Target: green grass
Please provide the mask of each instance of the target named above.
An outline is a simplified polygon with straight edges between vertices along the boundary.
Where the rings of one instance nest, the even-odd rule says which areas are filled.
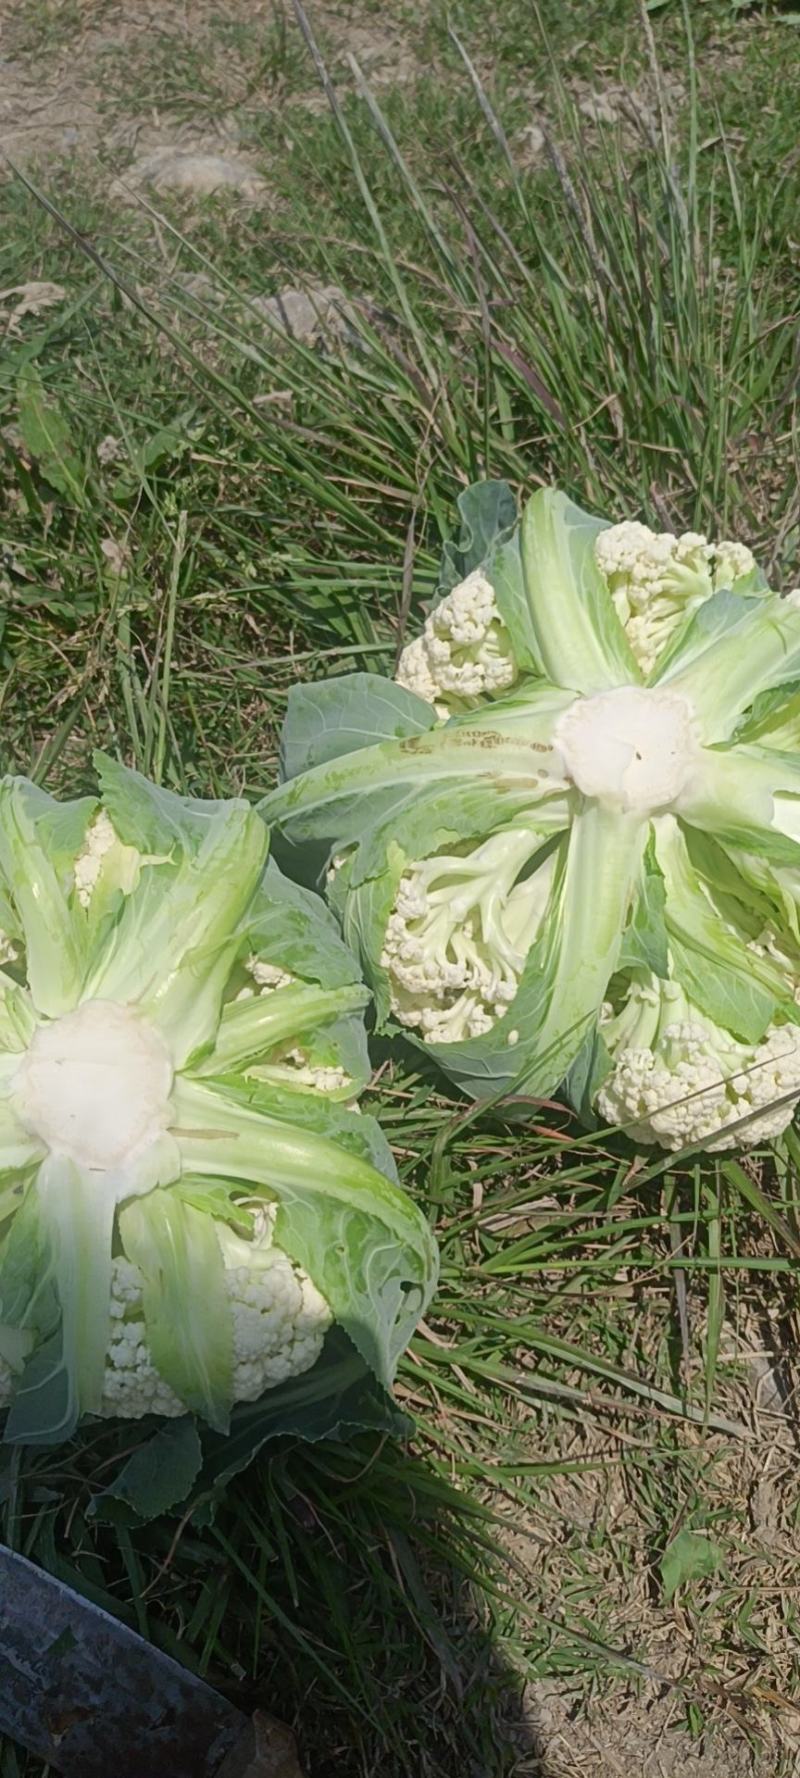
[[[651,15],[662,59],[689,95],[676,113],[598,131],[573,106],[584,87],[647,75],[648,45],[635,7],[545,7],[542,40],[525,5],[508,4],[496,19],[466,0],[455,22],[473,79],[439,9],[402,27],[435,67],[402,88],[382,84],[330,114],[291,110],[303,82],[299,35],[238,36],[248,140],[263,156],[275,197],[265,210],[232,212],[220,203],[120,213],[74,169],[57,189],[72,234],[20,184],[3,187],[3,284],[58,278],[67,298],[8,335],[0,368],[0,430],[5,458],[0,570],[6,577],[0,694],[6,762],[56,787],[85,785],[97,743],[192,792],[267,788],[286,690],[300,676],[391,664],[402,632],[426,599],[459,488],[479,474],[507,475],[520,489],[554,478],[586,503],[675,525],[727,530],[754,543],[784,585],[798,576],[796,309],[791,278],[792,96],[774,77],[796,39],[776,15],[735,16],[726,1],[692,8],[697,61],[687,49],[677,5]],[[675,1722],[711,1735],[709,1759],[736,1732],[764,1750],[765,1772],[791,1771],[791,1741],[781,1728],[798,1684],[794,1592],[784,1584],[797,1521],[792,1487],[791,1349],[798,1245],[795,1164],[631,1169],[629,1150],[581,1138],[560,1116],[535,1111],[528,1127],[462,1112],[405,1056],[392,1056],[374,1094],[407,1180],[436,1221],[444,1253],[441,1295],[402,1368],[398,1394],[417,1426],[410,1451],[371,1438],[307,1448],[287,1441],[232,1484],[214,1510],[127,1530],[94,1517],[91,1504],[119,1460],[121,1434],[108,1429],[63,1453],[3,1457],[0,1508],[5,1539],[81,1587],[248,1706],[257,1700],[296,1723],[311,1778],[550,1774],[535,1723],[538,1687],[555,1680],[582,1720],[613,1690],[621,1723],[631,1696],[665,1697]],[[247,299],[306,280],[338,283],[358,304],[358,338],[303,348],[273,338]],[[660,1571],[665,1549],[687,1527],[714,1540],[722,1566],[666,1601]],[[63,426],[60,468],[21,433],[20,390],[34,365]],[[527,86],[545,94],[556,159],[521,168],[516,137],[531,113]],[[180,106],[190,75],[156,43],[135,88]],[[777,1406],[753,1400],[762,1353],[778,1388]],[[200,270],[212,281],[198,300],[181,280]],[[2,1778],[30,1769],[6,1746]],[[336,55],[340,36],[325,22],[323,53]]]

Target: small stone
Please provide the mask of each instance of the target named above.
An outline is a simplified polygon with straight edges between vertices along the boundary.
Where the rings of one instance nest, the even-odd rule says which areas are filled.
[[[624,112],[625,94],[624,89],[612,88],[605,92],[590,94],[579,102],[579,110],[590,122],[603,125],[614,125]]]
[[[251,200],[262,194],[265,188],[263,181],[248,163],[236,157],[184,148],[164,146],[153,150],[133,163],[115,189],[138,184],[150,184],[157,191],[179,191],[202,197],[225,191]]]
[[[112,538],[104,538],[100,545],[101,552],[109,566],[112,575],[118,579],[122,578],[127,572],[128,555],[125,547]]]
[[[17,298],[7,323],[7,333],[16,335],[20,331],[19,322],[26,315],[37,316],[49,308],[56,306],[66,298],[66,290],[59,284],[47,281],[31,281],[0,291],[0,304],[11,298]]]
[[[305,290],[288,288],[274,296],[254,296],[247,307],[262,316],[272,330],[288,336],[299,344],[313,345],[326,337],[351,340],[358,335],[358,318],[353,306],[339,287],[333,285],[320,287],[310,286]]]
[[[546,141],[544,130],[537,123],[531,123],[520,130],[513,141],[519,163],[523,167],[532,165],[539,161],[545,151]]]
[[[124,453],[124,447],[122,441],[113,435],[108,434],[100,441],[97,447],[97,457],[100,464],[105,467],[117,461]]]
[[[198,303],[219,306],[226,300],[226,293],[206,272],[177,273],[174,282],[186,296]]]

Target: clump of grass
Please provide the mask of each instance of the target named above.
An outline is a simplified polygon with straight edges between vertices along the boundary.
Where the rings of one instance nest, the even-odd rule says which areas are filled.
[[[205,329],[282,393],[281,403],[264,402],[249,447],[283,499],[291,488],[298,526],[311,532],[311,544],[292,540],[283,566],[301,612],[316,602],[336,611],[331,582],[357,574],[365,557],[385,563],[388,543],[400,577],[399,541],[414,521],[416,591],[429,586],[431,553],[447,528],[457,487],[482,475],[505,476],[520,486],[556,479],[590,505],[638,512],[655,523],[738,530],[766,550],[769,568],[790,571],[797,553],[797,494],[785,463],[794,450],[796,322],[765,247],[765,220],[740,190],[724,134],[704,145],[691,45],[687,47],[687,109],[680,153],[657,68],[650,73],[650,102],[631,103],[616,131],[593,142],[566,90],[555,80],[546,169],[526,175],[467,51],[455,37],[484,141],[480,166],[453,150],[423,176],[400,146],[388,117],[356,68],[360,114],[337,97],[304,12],[297,6],[332,109],[332,186],[339,239],[294,240],[294,256],[308,277],[342,282],[356,309],[359,340],[330,353],[276,349],[244,305],[220,319],[206,311]],[[216,269],[220,290],[233,298],[236,286]],[[394,194],[385,204],[381,156]],[[313,138],[306,152],[320,169]],[[356,547],[342,558],[343,537]]]
[[[552,70],[546,113],[551,133],[543,163],[527,171],[464,42],[453,34],[448,45],[471,119],[469,139],[427,162],[362,82],[360,102],[342,100],[328,80],[329,119],[312,114],[275,175],[276,222],[225,229],[210,211],[202,244],[149,207],[111,253],[111,310],[96,286],[36,351],[50,379],[63,383],[90,457],[107,429],[121,438],[124,472],[90,476],[83,512],[50,501],[11,520],[11,540],[39,598],[23,587],[12,653],[33,688],[44,643],[84,658],[87,609],[114,614],[99,627],[88,694],[78,674],[58,672],[60,709],[42,712],[50,736],[63,719],[111,738],[131,725],[134,671],[146,703],[159,695],[153,676],[178,507],[187,511],[189,543],[179,605],[172,753],[218,782],[229,771],[227,697],[238,698],[237,734],[258,732],[257,746],[236,749],[235,776],[262,789],[271,768],[271,734],[285,676],[322,668],[390,665],[408,608],[428,597],[459,487],[483,474],[507,477],[520,488],[555,479],[586,505],[748,538],[778,581],[797,578],[795,312],[783,289],[784,263],[770,212],[739,185],[724,131],[707,140],[689,46],[684,111],[676,115],[651,68],[646,100],[620,112],[617,128],[593,133]],[[343,327],[305,346],[275,332],[253,299],[290,283],[337,284],[344,292]],[[112,590],[100,550],[104,539],[132,538],[133,569]],[[41,585],[57,556],[70,567],[63,599]],[[70,264],[99,223],[78,216]],[[154,264],[144,229],[155,229],[166,260]],[[148,326],[158,347],[139,376]],[[9,417],[15,407],[13,361],[7,379]],[[27,764],[31,755],[11,733],[13,754]],[[39,639],[28,644],[31,602]],[[225,684],[215,721],[216,673]]]

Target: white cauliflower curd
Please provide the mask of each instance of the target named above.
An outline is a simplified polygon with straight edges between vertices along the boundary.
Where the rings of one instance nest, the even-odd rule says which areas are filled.
[[[492,584],[481,571],[475,571],[453,589],[427,618],[421,635],[404,648],[396,673],[396,682],[438,708],[443,716],[472,705],[484,697],[495,695],[512,685],[518,676],[509,636],[499,613]]]
[[[769,1142],[790,1124],[800,1096],[800,1029],[790,1024],[772,1027],[758,1044],[742,1044],[699,1012],[675,982],[652,979],[632,985],[619,1015],[607,1013],[599,1028],[614,1064],[597,1096],[597,1110],[610,1124],[623,1126],[634,1142],[656,1143],[672,1151],[699,1145],[715,1151]]]
[[[595,557],[608,585],[616,611],[643,674],[649,675],[677,627],[701,604],[720,588],[732,588],[755,568],[753,555],[745,545],[726,540],[714,544],[699,533],[656,533],[640,522],[627,520],[602,530],[595,541]]]

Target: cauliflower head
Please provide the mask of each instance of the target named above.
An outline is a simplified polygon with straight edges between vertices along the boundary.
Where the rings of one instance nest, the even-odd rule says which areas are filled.
[[[290,856],[332,865],[324,889],[375,986],[378,1020],[404,1024],[460,1089],[476,1097],[565,1095],[582,1115],[596,1106],[646,1141],[755,1141],[786,1120],[793,1102],[800,977],[800,600],[770,591],[745,546],[692,533],[658,533],[633,520],[609,525],[557,489],[537,487],[518,515],[509,488],[485,483],[460,497],[461,535],[446,546],[442,579],[458,559],[471,574],[431,618],[412,653],[424,702],[366,673],[303,689],[287,712],[284,782],[261,805]],[[494,632],[496,606],[502,615],[499,653],[511,683],[491,696],[485,679],[447,681],[467,696],[437,723],[430,702],[442,698],[436,650],[451,666],[457,639],[471,668]],[[635,1007],[642,997],[642,970],[664,1016],[646,1039],[609,1028],[613,1070],[603,1087],[598,1026],[605,1001],[620,1014],[627,984]],[[451,614],[468,590],[481,621],[460,628]],[[680,987],[687,1003],[671,1007],[664,977]]]
[[[254,1205],[251,1234],[247,1238],[224,1223],[214,1225],[222,1256],[232,1350],[233,1401],[255,1401],[269,1388],[311,1368],[317,1361],[333,1317],[330,1308],[303,1268],[293,1263],[274,1241],[275,1205]],[[150,1349],[145,1311],[145,1278],[140,1268],[120,1253],[112,1263],[109,1331],[99,1415],[137,1420],[147,1414],[175,1417],[186,1414],[186,1404],[163,1377]],[[9,1405],[17,1381],[12,1367],[0,1357],[0,1407]]]
[[[402,877],[385,932],[381,962],[388,975],[392,1010],[400,1023],[417,1030],[430,1041],[450,1043],[484,1033],[505,1016],[516,995],[525,961],[544,912],[552,880],[553,855],[535,861],[543,840],[533,829],[510,829],[461,854],[438,854],[411,865]],[[535,867],[529,876],[521,875],[533,861]]]
[[[513,656],[510,637],[498,610],[493,586],[483,572],[477,569],[452,589],[427,618],[421,635],[403,649],[396,673],[397,683],[435,706],[442,717],[475,706],[482,698],[496,696],[514,683],[518,672]]]
[[[333,1320],[332,1311],[303,1268],[293,1263],[274,1241],[275,1205],[252,1205],[252,1234],[247,1238],[220,1221],[214,1228],[222,1252],[233,1352],[233,1400],[255,1401],[269,1388],[311,1368],[322,1351],[324,1337]],[[113,1261],[110,1312],[111,1320],[100,1414],[134,1419],[149,1413],[175,1417],[186,1412],[185,1404],[163,1378],[150,1352],[144,1306],[145,1283],[141,1269],[121,1255]]]
[[[732,588],[755,569],[754,557],[746,546],[729,540],[712,543],[699,533],[657,533],[638,521],[624,521],[600,531],[595,542],[595,557],[609,588],[615,608],[637,662],[646,676],[651,673],[675,631],[694,610],[721,588]]]
[[[792,1024],[771,1026],[760,1043],[743,1044],[700,1012],[676,982],[654,978],[633,981],[618,1014],[607,1005],[599,1027],[613,1066],[597,1096],[597,1110],[609,1124],[623,1126],[632,1140],[675,1150],[702,1145],[713,1152],[765,1143],[780,1135],[789,1126],[800,1098],[800,1029]]]
[[[267,860],[268,832],[259,814],[242,799],[197,801],[162,789],[111,760],[99,760],[101,797],[60,803],[23,778],[0,780],[0,924],[11,940],[0,971],[0,1401],[9,1403],[4,1436],[12,1442],[49,1445],[70,1437],[83,1416],[194,1412],[224,1434],[234,1406],[315,1366],[333,1320],[386,1387],[434,1285],[437,1253],[426,1220],[396,1183],[389,1152],[372,1120],[355,1115],[348,1104],[370,1075],[362,1013],[369,994],[330,914]]]
[[[600,530],[595,538],[594,554],[633,653],[644,675],[649,676],[678,627],[716,591],[741,585],[756,569],[753,554],[745,545],[728,539],[712,542],[700,533],[658,533],[639,521],[627,520]],[[520,673],[512,638],[500,614],[494,588],[486,572],[476,568],[443,599],[427,618],[421,634],[404,647],[396,672],[396,682],[434,706],[443,720],[498,696],[515,684]]]

